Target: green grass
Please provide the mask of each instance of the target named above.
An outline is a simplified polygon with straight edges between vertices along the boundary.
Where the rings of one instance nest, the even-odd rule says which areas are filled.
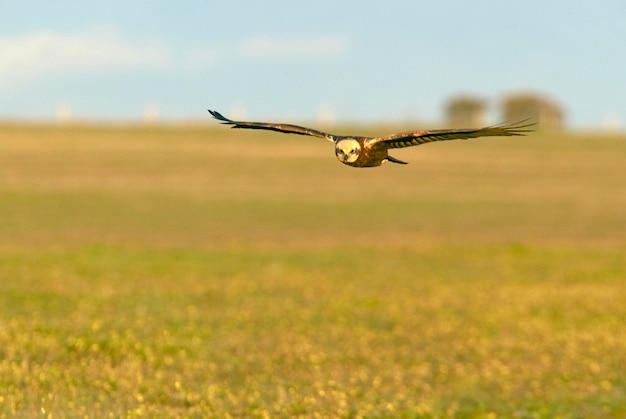
[[[328,143],[316,139],[198,127],[35,127],[4,125],[0,131],[0,417],[567,417],[621,417],[626,415],[626,305],[626,138],[542,133],[522,139],[491,139],[426,145],[393,153],[411,165],[357,170],[338,164]]]

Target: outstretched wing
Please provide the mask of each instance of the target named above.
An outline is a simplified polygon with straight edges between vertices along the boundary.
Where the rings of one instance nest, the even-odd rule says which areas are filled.
[[[255,129],[276,131],[278,132],[312,136],[317,137],[324,138],[332,142],[335,142],[335,137],[331,134],[309,128],[288,124],[267,123],[259,122],[234,121],[225,117],[217,111],[208,110],[211,115],[216,119],[222,122],[223,124],[232,125],[233,128]]]
[[[488,136],[519,136],[524,135],[531,130],[527,129],[535,124],[525,124],[523,121],[519,123],[507,125],[500,125],[475,129],[457,129],[435,130],[419,130],[399,133],[381,137],[372,138],[368,143],[372,145],[377,144],[383,144],[389,148],[400,148],[418,145],[430,142],[453,140],[462,140]]]

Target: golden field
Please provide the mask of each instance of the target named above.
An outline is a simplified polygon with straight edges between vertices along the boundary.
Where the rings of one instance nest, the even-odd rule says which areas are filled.
[[[315,138],[250,131],[234,131],[222,126],[32,126],[6,123],[0,129],[0,417],[505,417],[536,418],[621,417],[626,416],[626,159],[626,137],[586,133],[537,132],[529,137],[480,139],[429,144],[391,153],[410,164],[358,170],[339,164],[329,143]],[[407,127],[351,127],[333,131],[378,135]]]

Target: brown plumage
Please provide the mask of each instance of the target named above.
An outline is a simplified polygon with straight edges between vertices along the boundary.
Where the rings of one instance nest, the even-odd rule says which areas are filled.
[[[416,130],[377,137],[351,136],[340,136],[296,125],[258,122],[232,121],[216,111],[209,110],[210,114],[216,119],[234,128],[270,130],[279,132],[313,136],[325,139],[334,143],[336,156],[340,162],[353,167],[376,167],[387,161],[400,164],[408,164],[388,155],[388,149],[393,148],[401,148],[424,144],[429,142],[453,140],[462,140],[488,136],[522,136],[531,130],[526,129],[535,124],[524,124],[525,120],[515,124],[493,126],[475,129]]]

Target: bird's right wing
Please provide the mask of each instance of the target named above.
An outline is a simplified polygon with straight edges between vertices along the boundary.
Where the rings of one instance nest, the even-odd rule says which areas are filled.
[[[234,121],[225,117],[217,111],[209,110],[210,114],[216,119],[220,121],[224,124],[230,125],[234,128],[255,129],[276,131],[278,132],[312,136],[322,138],[335,143],[335,136],[331,134],[316,130],[315,129],[288,124],[258,122]]]

